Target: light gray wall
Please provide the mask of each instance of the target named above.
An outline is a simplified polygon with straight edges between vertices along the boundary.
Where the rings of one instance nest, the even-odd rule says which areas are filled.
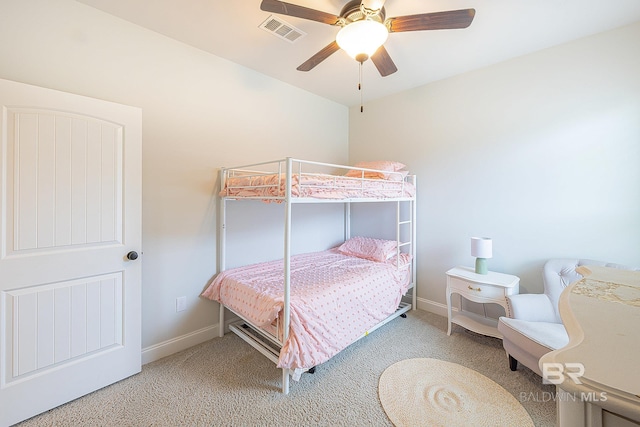
[[[521,292],[541,292],[541,268],[545,260],[555,257],[581,257],[640,266],[640,70],[640,22],[630,26],[582,39],[365,104],[363,114],[357,107],[350,109],[350,161],[386,159],[402,161],[418,176],[418,293],[421,307],[441,312],[445,302],[445,271],[456,265],[472,265],[474,261],[470,254],[470,236],[488,236],[493,238],[493,257],[489,262],[489,269],[521,276]]]
[[[344,164],[348,158],[348,109],[344,107],[204,52],[169,39],[71,0],[0,0],[0,78],[36,85],[140,107],[143,112],[143,348],[148,351],[143,360],[148,361],[212,336],[218,319],[217,304],[197,297],[216,271],[216,193],[218,168],[281,158],[287,156]],[[270,249],[270,258],[281,253],[283,215],[260,204],[252,208],[237,208],[229,214],[231,219],[260,226],[261,235],[241,230],[243,243],[263,251],[234,251],[228,262],[237,264],[240,256],[249,261],[265,256],[264,249]],[[304,222],[296,223],[304,234],[293,243],[298,251],[326,248],[342,238],[342,211],[334,205],[313,218],[320,227],[306,227]],[[187,310],[176,314],[175,301],[179,296],[187,296]],[[263,221],[268,214],[276,220],[271,223]]]

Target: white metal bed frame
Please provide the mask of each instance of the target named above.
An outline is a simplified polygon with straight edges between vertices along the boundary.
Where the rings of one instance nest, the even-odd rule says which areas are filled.
[[[380,171],[372,169],[303,160],[288,157],[284,159],[230,168],[221,168],[220,173],[220,185],[223,190],[228,177],[257,177],[276,173],[286,181],[284,191],[275,196],[221,196],[219,223],[218,273],[226,270],[226,201],[246,199],[256,199],[268,201],[282,201],[285,206],[284,249],[284,300],[282,329],[277,323],[274,333],[266,331],[234,311],[226,307],[242,320],[228,325],[229,329],[273,362],[277,364],[280,349],[288,337],[290,322],[290,273],[292,205],[299,203],[343,203],[345,208],[344,227],[345,241],[350,237],[351,203],[374,202],[396,202],[396,216],[397,268],[403,268],[400,264],[400,252],[411,253],[412,260],[408,267],[411,271],[411,304],[402,301],[397,311],[363,334],[361,338],[411,309],[416,309],[416,228],[415,224],[416,214],[416,196],[409,197],[404,194],[405,176],[399,173],[399,197],[383,198],[372,198],[362,197],[339,199],[321,199],[310,197],[292,197],[292,177],[298,175],[298,185],[303,186],[301,177],[305,175],[318,175],[316,172],[304,172],[302,167],[326,168],[337,170],[357,170],[362,172],[360,178],[354,178],[354,189],[369,179],[364,177],[364,172],[378,172],[386,174],[394,174],[387,171]],[[282,369],[282,392],[288,395],[289,385],[290,369]],[[223,337],[225,330],[224,305],[220,302],[219,325],[219,335]],[[401,204],[409,204],[407,219],[402,219]],[[416,182],[415,175],[405,177],[415,188]],[[409,234],[409,240],[401,242],[401,236]],[[409,232],[403,234],[402,227],[409,227]],[[252,169],[257,167],[270,169],[269,171]],[[277,333],[282,330],[282,337]]]

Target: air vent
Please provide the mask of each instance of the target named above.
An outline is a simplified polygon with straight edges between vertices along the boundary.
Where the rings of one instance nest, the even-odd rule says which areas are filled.
[[[260,28],[280,38],[288,41],[292,43],[307,34],[305,33],[279,18],[275,17],[272,15],[263,22],[260,26]]]

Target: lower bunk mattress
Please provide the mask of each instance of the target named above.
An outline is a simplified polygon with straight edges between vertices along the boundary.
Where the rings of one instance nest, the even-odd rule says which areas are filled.
[[[277,367],[299,371],[309,369],[324,362],[357,340],[371,328],[395,312],[410,285],[411,273],[408,265],[397,266],[397,260],[407,265],[410,257],[404,253],[401,258],[393,257],[383,263],[344,254],[335,249],[292,256],[290,267],[290,325],[288,339],[282,344]],[[257,326],[268,331],[276,324],[282,325],[284,301],[284,262],[279,260],[226,270],[219,274],[202,295],[219,302]]]

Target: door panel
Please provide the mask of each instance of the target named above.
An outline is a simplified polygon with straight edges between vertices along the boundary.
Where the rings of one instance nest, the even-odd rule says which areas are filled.
[[[2,109],[0,157],[0,426],[18,422],[138,372],[141,368],[140,329],[140,285],[141,259],[128,261],[125,254],[132,250],[141,251],[141,113],[139,109],[61,92],[0,80],[0,105]]]
[[[13,119],[8,124],[9,134],[14,133],[17,139],[14,144],[7,144],[7,160],[7,175],[8,179],[7,198],[16,200],[14,222],[9,217],[9,233],[14,230],[17,235],[12,239],[10,233],[5,240],[7,255],[24,250],[110,242],[122,244],[122,183],[118,178],[122,176],[122,127],[114,124],[53,111],[42,111],[7,108],[8,116]],[[16,224],[16,229],[11,231],[11,223]],[[8,246],[13,241],[15,247]]]
[[[15,290],[6,292],[7,329],[13,332],[12,341],[13,355],[5,360],[10,363],[6,368],[11,374],[5,377],[7,384],[42,370],[68,361],[123,345],[122,338],[123,317],[122,306],[122,277],[118,274],[110,274],[101,276]]]

